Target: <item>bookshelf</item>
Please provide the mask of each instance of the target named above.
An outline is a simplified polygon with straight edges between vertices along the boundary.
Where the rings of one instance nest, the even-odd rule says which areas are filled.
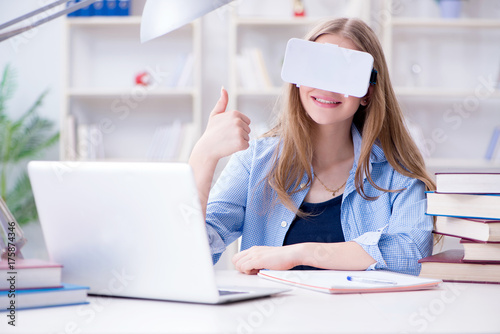
[[[301,38],[314,26],[320,21],[333,16],[354,15],[362,17],[369,22],[371,1],[364,4],[361,10],[357,5],[358,1],[351,2],[332,0],[303,0],[306,15],[302,17],[295,17],[293,9],[293,1],[285,0],[266,1],[262,0],[256,0],[252,2],[242,2],[234,6],[230,17],[229,28],[228,56],[230,69],[229,82],[230,103],[229,108],[238,110],[246,114],[251,118],[252,136],[254,137],[269,129],[276,101],[284,88],[280,73],[286,45],[289,39],[294,37]],[[258,75],[263,72],[268,77],[268,81],[264,80]],[[252,63],[252,53],[260,54],[254,57]],[[244,71],[245,66],[253,70]],[[246,62],[242,62],[241,58],[246,58]],[[252,76],[257,76],[252,80],[248,80]],[[254,58],[261,58],[260,62]]]
[[[429,0],[402,3],[394,0],[383,0],[382,11],[387,14],[381,24],[382,28],[380,35],[390,70],[394,87],[406,117],[419,126],[425,139],[421,144],[426,147],[424,151],[428,168],[432,173],[440,171],[498,171],[500,167],[500,159],[491,161],[484,158],[490,140],[495,127],[500,125],[500,90],[498,84],[500,73],[500,49],[497,42],[500,37],[500,9],[495,1],[482,0],[471,2],[463,1],[461,15],[457,18],[441,18],[437,2]]]
[[[197,20],[171,33],[144,44],[139,43],[141,16],[144,0],[131,0],[131,16],[65,17],[65,40],[63,48],[63,92],[61,126],[60,156],[62,160],[130,160],[137,161],[152,160],[187,161],[190,151],[190,147],[200,135],[202,126],[201,99],[201,62],[196,60],[201,58],[201,22]],[[161,149],[173,141],[186,144],[169,153],[152,151]],[[146,71],[149,79],[149,85],[136,85],[136,76]],[[178,139],[165,134],[170,126],[179,123],[183,125],[177,132]],[[85,146],[92,145],[92,150]],[[159,136],[160,129],[164,135]],[[86,133],[87,128],[93,129]]]

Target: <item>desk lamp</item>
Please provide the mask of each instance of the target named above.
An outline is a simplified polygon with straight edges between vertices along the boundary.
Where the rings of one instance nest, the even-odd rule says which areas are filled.
[[[142,17],[141,26],[141,42],[145,42],[170,32],[218,8],[235,0],[148,0],[145,5]]]
[[[141,41],[145,42],[170,32],[234,0],[148,0],[145,5],[142,18],[141,27]],[[58,0],[54,2],[0,25],[0,42],[32,29],[42,24],[50,21],[63,15],[71,13],[77,10],[90,5],[97,0],[81,0],[79,3],[72,0]],[[66,8],[25,26],[5,32],[1,31],[34,16],[45,12],[52,8],[65,3],[70,3]]]

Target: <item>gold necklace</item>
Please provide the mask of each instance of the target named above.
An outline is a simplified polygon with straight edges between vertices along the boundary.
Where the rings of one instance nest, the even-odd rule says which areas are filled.
[[[314,175],[323,186],[325,189],[327,191],[332,193],[332,197],[335,197],[336,193],[342,188],[346,185],[347,180],[339,187],[337,189],[333,190],[327,187],[320,179],[315,173],[314,171],[313,173]]]

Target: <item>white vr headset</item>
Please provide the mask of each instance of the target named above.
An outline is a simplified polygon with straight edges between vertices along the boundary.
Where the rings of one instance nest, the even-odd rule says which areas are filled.
[[[337,45],[325,43],[325,44],[294,38],[288,42],[281,75],[284,81],[301,86],[306,86],[332,92],[343,94],[346,96],[362,97],[366,95],[370,84],[375,84],[377,72],[373,67],[373,57],[368,53],[340,47]]]

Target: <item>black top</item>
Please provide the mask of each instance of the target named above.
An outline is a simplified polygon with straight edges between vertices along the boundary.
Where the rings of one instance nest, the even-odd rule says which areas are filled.
[[[300,208],[302,211],[310,215],[305,218],[301,218],[297,216],[292,223],[284,239],[283,245],[290,245],[299,243],[310,242],[326,243],[341,242],[345,241],[342,229],[340,215],[342,195],[321,203],[311,203],[303,202]],[[300,266],[292,268],[295,270],[309,270],[318,269],[318,268],[307,266]]]

